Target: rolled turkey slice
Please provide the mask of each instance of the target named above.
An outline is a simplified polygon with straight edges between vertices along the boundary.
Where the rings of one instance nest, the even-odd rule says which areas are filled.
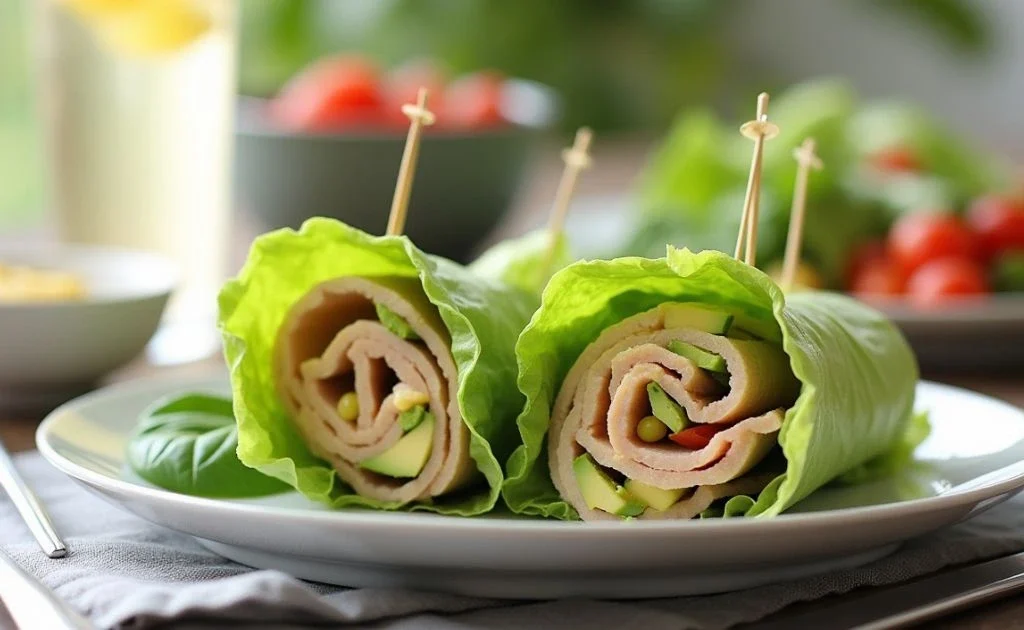
[[[458,489],[474,479],[476,469],[469,453],[469,436],[457,403],[457,371],[451,352],[449,335],[435,307],[428,301],[417,279],[390,277],[347,277],[326,281],[309,292],[288,312],[276,344],[275,371],[279,393],[297,428],[312,452],[332,464],[340,477],[360,495],[387,502],[404,503],[436,497]],[[401,412],[411,397],[430,415],[408,432],[401,424]],[[378,304],[400,317],[414,334],[397,335],[378,318]],[[344,395],[353,393],[359,405],[357,418],[343,418],[338,405]],[[394,476],[378,462],[389,457],[406,470]],[[411,456],[408,439],[423,438]],[[417,473],[414,459],[423,455],[427,459]]]
[[[695,306],[665,304],[609,327],[582,353],[568,373],[554,404],[548,439],[549,465],[556,488],[585,520],[621,517],[587,504],[573,464],[582,455],[588,455],[609,481],[623,480],[659,490],[671,491],[680,498],[670,507],[645,509],[639,518],[691,518],[721,498],[760,491],[774,475],[749,474],[775,447],[786,409],[794,403],[801,386],[790,370],[788,358],[778,345],[754,339],[733,338],[686,326],[681,314]],[[639,424],[653,413],[648,387],[653,382],[682,410],[689,428],[709,425],[706,445],[690,449],[667,437],[649,443],[640,437]],[[726,371],[717,375],[668,348],[679,341],[721,358]]]

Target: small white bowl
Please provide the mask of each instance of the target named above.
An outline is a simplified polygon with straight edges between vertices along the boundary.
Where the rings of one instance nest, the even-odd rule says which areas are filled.
[[[23,265],[35,268],[59,270],[75,274],[83,280],[88,294],[84,299],[41,303],[0,303],[0,408],[35,409],[57,404],[90,388],[106,375],[140,355],[157,329],[168,300],[175,286],[177,273],[173,263],[155,254],[99,247],[63,245],[22,247],[5,245],[0,248],[0,264]]]

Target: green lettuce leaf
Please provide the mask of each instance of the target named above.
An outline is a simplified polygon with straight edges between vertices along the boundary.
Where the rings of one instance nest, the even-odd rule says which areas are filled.
[[[502,480],[501,463],[517,442],[513,419],[523,400],[515,385],[514,341],[536,307],[535,297],[477,276],[454,262],[422,253],[405,237],[375,237],[331,219],[316,218],[306,221],[298,232],[285,228],[257,238],[240,273],[223,287],[219,297],[219,319],[230,373],[238,435],[238,456],[244,464],[285,482],[310,498],[336,507],[356,506],[389,509],[404,507],[356,496],[336,475],[332,467],[309,452],[287,414],[274,387],[272,357],[276,336],[289,308],[316,285],[333,278],[353,275],[418,278],[429,301],[436,306],[452,338],[452,354],[459,372],[458,404],[470,433],[470,453],[487,482],[487,489],[440,498],[429,504],[410,504],[403,509],[428,510],[447,514],[474,515],[489,511],[497,500]]]
[[[898,215],[914,210],[959,210],[968,199],[982,192],[1003,189],[1009,182],[1006,164],[973,148],[919,107],[903,103],[862,103],[850,83],[829,77],[797,84],[772,97],[768,118],[779,126],[780,134],[765,144],[762,173],[762,211],[773,215],[759,233],[773,242],[759,242],[757,261],[764,268],[782,260],[782,248],[772,245],[787,229],[797,166],[792,151],[810,136],[825,167],[809,177],[808,208],[804,237],[804,260],[821,274],[829,288],[845,287],[845,272],[852,249],[861,242],[884,235]],[[641,212],[633,236],[617,255],[659,257],[666,243],[695,250],[714,249],[733,252],[736,230],[723,222],[738,222],[751,156],[751,142],[737,131],[741,121],[751,118],[750,110],[741,110],[732,123],[724,124],[707,109],[695,109],[681,114],[642,172],[636,195]],[[923,172],[880,175],[863,166],[870,153],[896,145],[909,147],[922,162]]]
[[[705,109],[697,109],[683,114],[675,121],[667,137],[652,156],[641,177],[638,193],[642,210],[648,215],[694,215],[701,220],[707,216],[711,202],[724,191],[744,185],[746,178],[746,165],[738,162],[722,150],[733,143],[736,130],[726,127],[714,113]]]
[[[715,250],[697,253],[670,248],[666,259],[627,258],[574,263],[554,276],[544,292],[542,305],[520,337],[516,349],[519,372],[518,384],[527,402],[517,421],[523,442],[509,459],[503,497],[513,511],[569,520],[578,517],[573,508],[560,498],[549,477],[545,447],[550,410],[564,377],[584,349],[608,326],[668,301],[710,304],[757,321],[768,330],[779,330],[794,372],[803,384],[800,398],[788,412],[778,439],[787,462],[786,470],[765,489],[746,513],[766,516],[778,514],[834,478],[900,445],[909,425],[918,373],[915,358],[903,336],[883,315],[851,299],[828,293],[798,293],[786,297],[767,275]],[[745,502],[740,499],[729,507],[733,515]]]
[[[777,137],[765,143],[762,185],[785,196],[784,203],[788,206],[791,201],[793,186],[798,167],[792,152],[808,138],[814,138],[816,145],[815,150],[827,168],[815,172],[809,180],[809,199],[817,199],[825,192],[833,189],[842,173],[853,163],[855,156],[845,136],[847,125],[859,105],[857,95],[848,83],[839,79],[827,78],[809,81],[792,86],[772,100],[768,116],[781,130]],[[733,137],[746,161],[744,167],[749,166],[751,141],[736,133]]]
[[[891,476],[913,464],[915,450],[930,434],[931,428],[927,412],[914,413],[908,427],[901,441],[888,451],[876,457],[862,465],[843,474],[836,479],[837,483],[844,485],[857,485]]]
[[[531,294],[539,296],[543,288],[553,274],[572,262],[568,241],[563,233],[557,234],[554,249],[550,250],[550,232],[546,230],[536,230],[518,238],[504,240],[488,249],[469,266],[470,270],[478,276],[501,282]]]
[[[894,146],[909,147],[921,162],[925,172],[936,176],[952,188],[947,194],[954,194],[960,200],[1002,187],[1008,183],[1008,171],[992,154],[987,155],[971,147],[920,107],[900,102],[878,102],[863,108],[850,122],[848,128],[848,141],[861,156]]]

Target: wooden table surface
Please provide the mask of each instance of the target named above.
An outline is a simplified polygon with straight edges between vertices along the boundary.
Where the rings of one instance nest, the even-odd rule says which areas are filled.
[[[595,155],[595,167],[582,176],[579,195],[620,194],[628,189],[643,162],[648,145],[644,139],[597,139]],[[546,157],[536,161],[515,206],[493,237],[518,233],[542,220],[555,190],[560,165],[555,147]],[[1024,407],[1024,372],[994,374],[923,374],[925,378],[974,390]],[[980,607],[946,619],[940,624],[930,624],[929,627],[986,629],[1024,627],[1024,599],[1011,599]],[[217,371],[224,368],[218,356],[189,365],[158,368],[147,364],[141,359],[111,375],[106,382],[114,382],[154,376],[182,376]],[[13,452],[34,449],[34,432],[40,419],[39,415],[6,414],[0,409],[0,440]],[[247,247],[247,242],[238,244],[235,262],[240,264],[240,257]]]

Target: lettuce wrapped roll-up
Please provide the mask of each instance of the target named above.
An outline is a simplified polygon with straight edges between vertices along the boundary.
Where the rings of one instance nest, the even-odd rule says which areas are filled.
[[[373,237],[335,221],[312,218],[299,231],[281,230],[257,238],[245,268],[221,293],[221,319],[239,429],[239,456],[243,463],[287,482],[309,497],[336,506],[421,509],[472,516],[493,508],[503,479],[500,464],[516,444],[514,418],[523,401],[515,386],[514,342],[537,304],[530,294],[478,276],[455,263],[419,252],[405,237]]]
[[[670,249],[666,259],[651,260],[634,258],[576,263],[557,273],[546,288],[542,305],[518,341],[519,387],[528,401],[517,422],[523,442],[510,459],[504,497],[515,512],[568,519],[687,518],[711,511],[750,516],[778,514],[828,482],[901,444],[911,418],[917,374],[915,358],[898,330],[879,313],[843,296],[819,293],[785,295],[764,273],[720,253]]]

